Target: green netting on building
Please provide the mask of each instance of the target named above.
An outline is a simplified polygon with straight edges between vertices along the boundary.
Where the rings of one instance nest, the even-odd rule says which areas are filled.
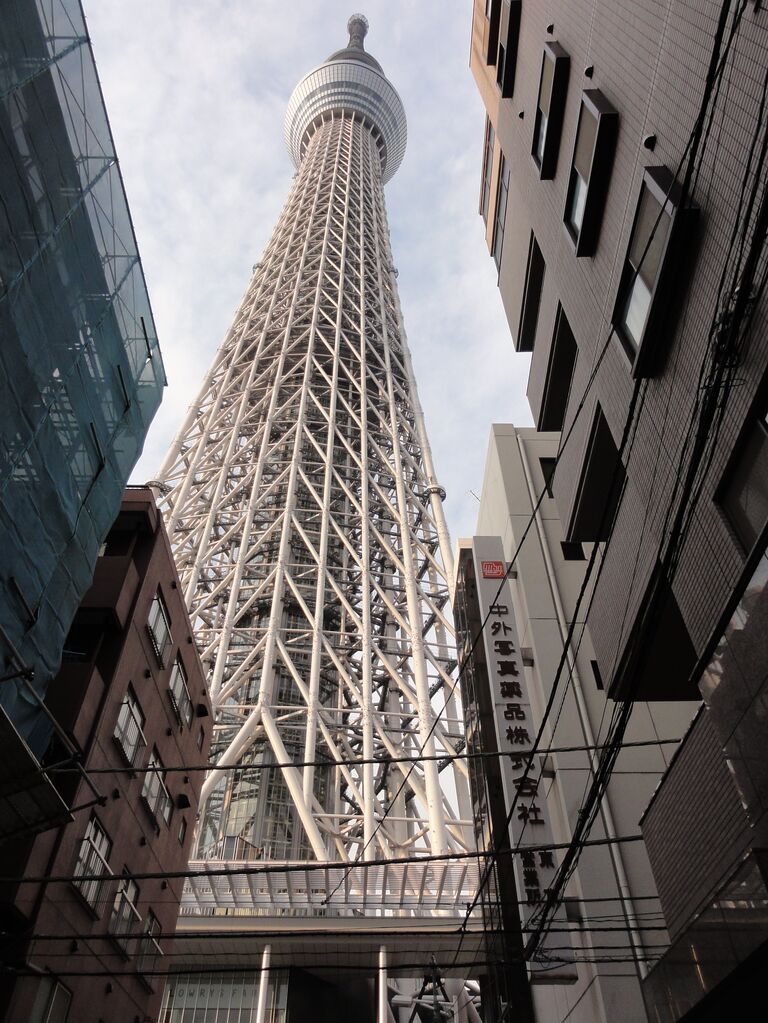
[[[139,256],[81,7],[71,0],[7,0],[0,18],[0,627],[0,674],[19,667],[12,649],[34,672],[34,688],[42,694],[60,662],[64,640],[80,601],[90,583],[99,547],[118,511],[122,492],[161,399],[165,377]],[[31,746],[40,749],[48,734],[36,703],[20,681],[0,684],[0,702]]]

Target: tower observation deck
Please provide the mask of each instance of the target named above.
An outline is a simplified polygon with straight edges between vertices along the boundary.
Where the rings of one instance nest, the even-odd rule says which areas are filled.
[[[214,707],[213,763],[205,784],[193,867],[228,867],[245,871],[189,884],[182,911],[183,927],[202,926],[211,917],[236,917],[240,930],[267,916],[386,919],[461,912],[474,893],[478,871],[473,860],[364,866],[358,864],[471,851],[475,847],[465,761],[450,758],[463,750],[462,715],[454,693],[456,665],[448,581],[453,576],[450,544],[400,310],[383,187],[402,163],[408,134],[402,102],[378,63],[365,49],[366,19],[356,14],[349,21],[349,43],[300,80],[289,101],[283,134],[297,171],[282,213],[221,346],[158,475],[162,502]],[[271,861],[271,873],[252,872],[264,860]]]

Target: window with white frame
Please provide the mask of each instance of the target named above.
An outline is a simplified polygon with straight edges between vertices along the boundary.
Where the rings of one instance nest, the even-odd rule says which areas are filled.
[[[159,941],[161,930],[160,923],[153,912],[149,909],[145,922],[143,935],[141,939],[138,952],[137,969],[139,973],[151,973],[156,967],[158,960],[163,954]]]
[[[136,933],[141,923],[141,917],[138,910],[139,894],[139,887],[134,878],[125,873],[119,885],[116,893],[109,925],[109,932],[124,953],[128,954],[132,935]]]
[[[161,666],[166,666],[168,651],[172,643],[170,628],[170,618],[167,608],[159,589],[152,601],[147,624],[147,628],[158,660]]]
[[[93,876],[111,874],[108,862],[112,844],[110,839],[96,817],[92,815],[80,846],[74,870],[74,885],[88,905],[98,914],[101,910],[101,902],[107,880]]]
[[[179,722],[189,727],[193,719],[193,707],[187,684],[187,676],[181,658],[177,655],[173,666],[169,684],[169,692],[174,711]]]
[[[39,981],[32,1006],[29,1013],[29,1023],[67,1023],[72,1000],[72,994],[64,985],[50,977],[42,977]]]
[[[141,795],[146,806],[157,824],[162,819],[167,826],[171,820],[172,806],[172,800],[165,783],[166,773],[157,749],[153,748],[148,763]]]
[[[127,763],[132,766],[136,763],[141,752],[147,745],[143,729],[145,722],[145,718],[138,701],[132,689],[129,687],[120,709],[113,737]]]

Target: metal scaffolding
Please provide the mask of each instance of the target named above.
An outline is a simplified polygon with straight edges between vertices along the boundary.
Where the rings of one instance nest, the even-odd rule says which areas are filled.
[[[453,692],[456,666],[449,588],[453,562],[442,505],[444,493],[436,480],[400,310],[383,190],[405,153],[406,125],[402,103],[375,60],[363,49],[364,18],[350,18],[350,44],[300,81],[289,103],[285,135],[298,171],[276,228],[215,360],[159,474],[162,503],[215,710],[213,765],[205,784],[196,858],[244,863],[256,859],[338,861],[473,849],[472,819],[464,760],[439,761],[463,749],[462,711]],[[453,905],[461,893],[441,890],[453,877],[434,872],[422,881],[442,886],[425,898],[429,906]],[[353,764],[355,758],[433,756],[414,764]],[[238,773],[237,766],[294,762],[311,764]],[[382,901],[392,908],[392,891],[414,893],[399,880]]]

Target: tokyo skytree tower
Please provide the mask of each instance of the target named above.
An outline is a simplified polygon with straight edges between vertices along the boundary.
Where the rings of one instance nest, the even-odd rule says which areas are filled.
[[[364,45],[367,20],[357,14],[349,20],[350,43],[302,79],[289,99],[284,136],[297,172],[275,230],[214,361],[159,474],[162,504],[215,708],[213,766],[205,784],[196,859],[341,861],[471,849],[471,817],[464,760],[447,759],[463,748],[460,706],[454,696],[455,656],[449,598],[452,556],[441,502],[445,496],[435,476],[399,305],[383,188],[403,160],[407,123],[400,98]]]

